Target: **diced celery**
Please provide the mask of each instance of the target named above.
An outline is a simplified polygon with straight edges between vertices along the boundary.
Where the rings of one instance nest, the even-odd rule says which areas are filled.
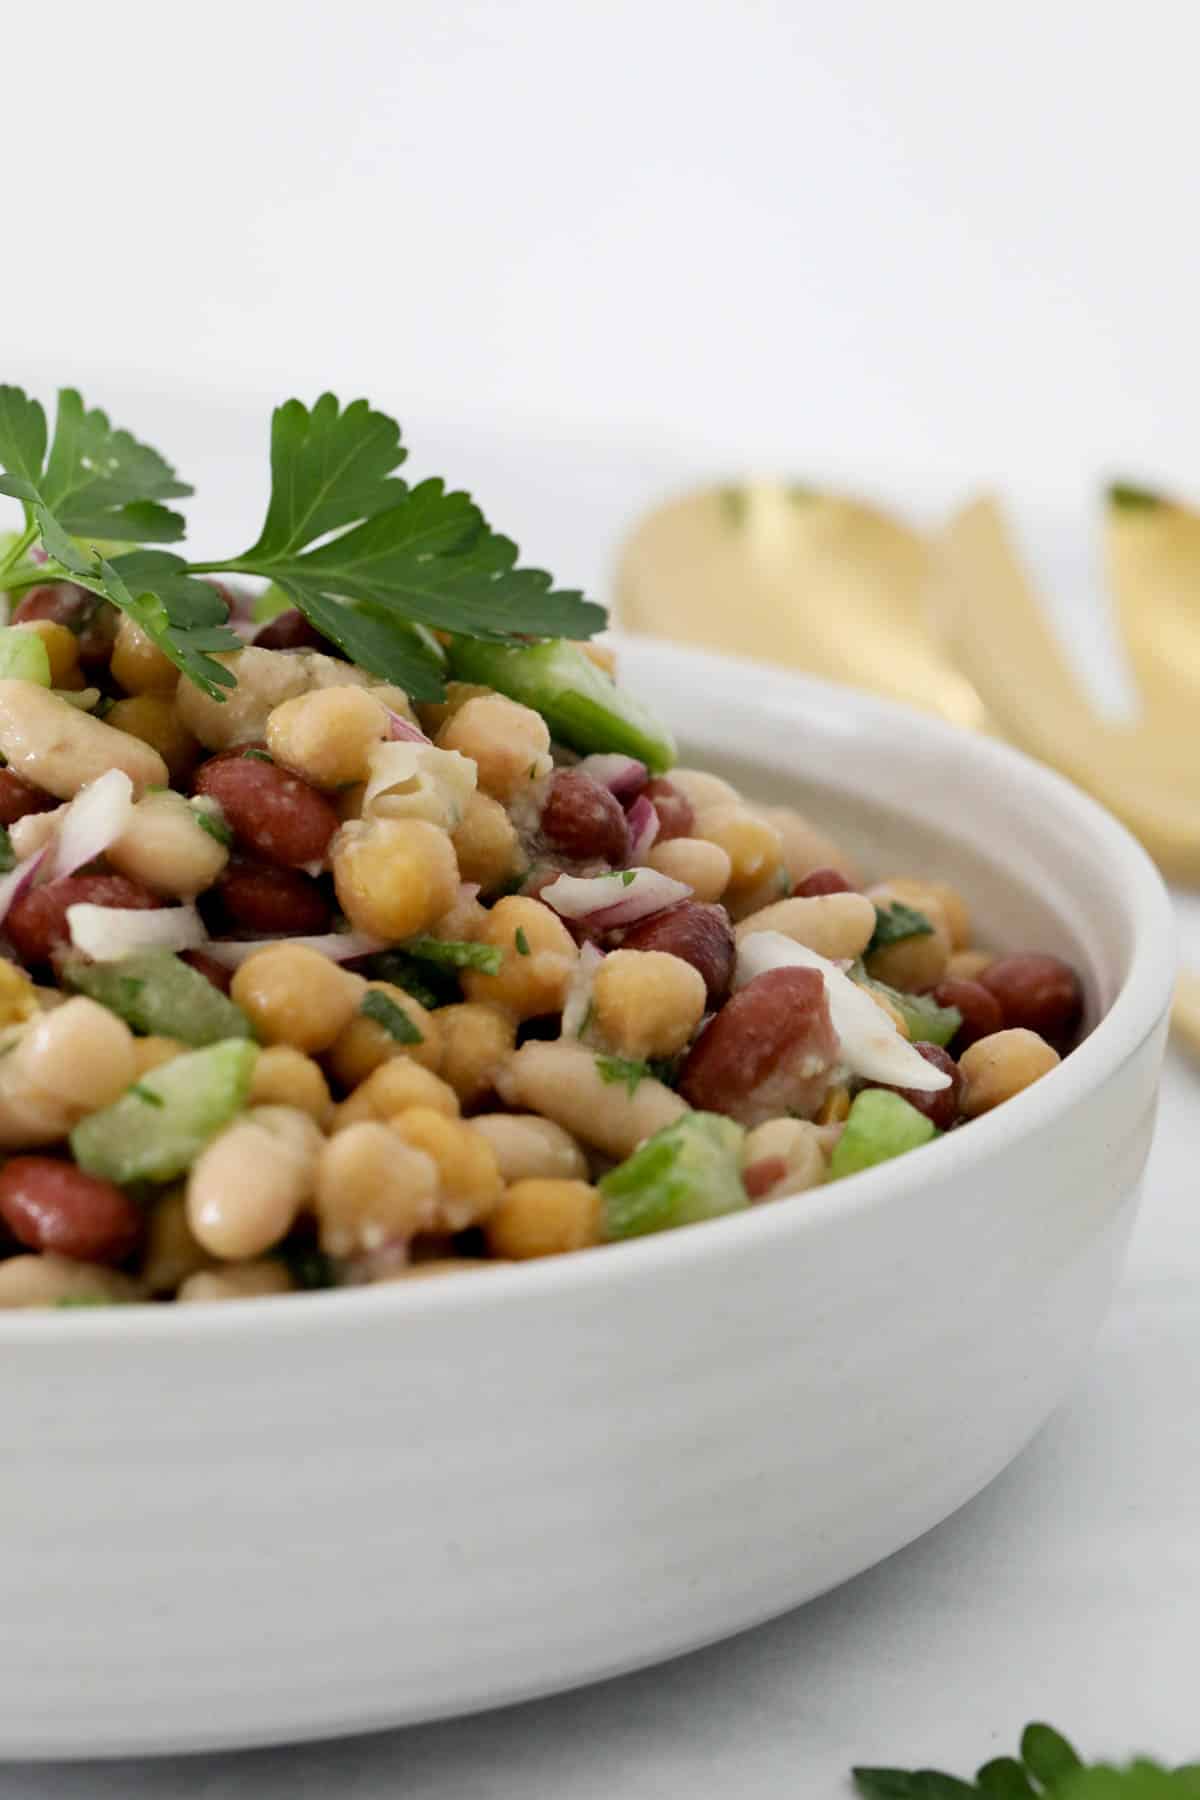
[[[894,1006],[904,1019],[912,1042],[927,1042],[944,1048],[950,1043],[962,1024],[962,1014],[957,1008],[940,1006],[928,995],[901,992],[868,975],[860,964],[848,972],[859,985],[878,991]]]
[[[47,687],[51,686],[51,671],[46,647],[38,632],[20,627],[7,626],[0,628],[0,679],[21,679]]]
[[[867,1089],[854,1099],[841,1134],[830,1159],[828,1179],[835,1180],[881,1163],[926,1143],[939,1134],[932,1122],[898,1094],[882,1089]]]
[[[512,647],[474,639],[456,638],[449,648],[450,672],[455,679],[487,685],[541,713],[555,739],[581,752],[619,752],[640,760],[654,773],[663,774],[675,762],[676,748],[672,736],[650,711],[624,692],[575,643],[568,640],[552,640],[523,647]]]
[[[254,1044],[234,1038],[180,1056],[140,1077],[116,1102],[84,1119],[69,1136],[75,1160],[84,1170],[119,1184],[169,1181],[185,1173],[201,1150],[245,1105],[258,1052]]]
[[[740,1173],[741,1148],[745,1137],[743,1127],[721,1115],[690,1111],[646,1141],[627,1159],[600,1180],[605,1235],[610,1239],[620,1239],[694,1223],[745,1208],[749,1204]]]
[[[200,1048],[227,1039],[251,1037],[251,1027],[245,1013],[198,971],[167,949],[151,949],[108,963],[69,962],[63,972],[67,984],[116,1013],[136,1031],[173,1038]]]
[[[252,604],[250,616],[254,624],[265,624],[285,611],[294,610],[295,601],[282,589],[272,582],[267,588],[256,596]]]

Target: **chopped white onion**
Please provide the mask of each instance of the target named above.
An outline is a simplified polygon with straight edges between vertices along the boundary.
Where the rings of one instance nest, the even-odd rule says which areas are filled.
[[[734,983],[737,989],[772,969],[792,966],[814,968],[823,975],[833,1028],[839,1039],[843,1061],[853,1074],[868,1080],[930,1092],[939,1091],[950,1085],[950,1076],[928,1063],[899,1032],[892,1021],[865,989],[854,982],[835,963],[777,931],[754,932],[739,945]]]
[[[49,879],[64,878],[102,854],[129,826],[133,812],[133,788],[129,775],[114,767],[81,789],[64,813],[58,833]]]
[[[643,794],[633,800],[627,811],[627,821],[630,837],[629,863],[636,865],[641,862],[657,840],[660,827],[659,815],[651,800]]]
[[[150,909],[106,907],[87,902],[80,902],[67,907],[66,917],[72,945],[95,961],[111,962],[145,949],[181,950],[201,947],[207,940],[207,933],[196,909],[190,905]]]
[[[589,776],[620,799],[625,800],[636,794],[645,786],[648,776],[647,766],[633,757],[617,753],[597,753],[584,757],[576,766],[579,771]]]
[[[691,886],[646,868],[635,868],[605,876],[591,877],[560,876],[541,891],[538,897],[565,918],[587,922],[590,927],[608,929],[630,924],[661,911],[692,895]]]
[[[416,743],[431,746],[433,741],[413,723],[393,709],[388,708],[388,735],[390,739]]]
[[[561,1035],[565,1040],[582,1038],[591,1004],[595,975],[604,958],[603,953],[593,943],[584,943],[570,980],[562,1013]]]
[[[5,918],[11,906],[25,891],[36,876],[48,853],[48,846],[42,846],[0,879],[0,923]]]
[[[205,954],[225,967],[235,969],[252,956],[263,950],[283,943],[313,950],[336,962],[349,961],[376,953],[389,947],[387,941],[356,932],[307,936],[295,936],[281,939],[266,937],[242,940],[208,940],[203,946]]]

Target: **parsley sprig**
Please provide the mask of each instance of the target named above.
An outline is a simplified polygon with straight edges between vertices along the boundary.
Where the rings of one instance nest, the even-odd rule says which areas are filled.
[[[976,1795],[993,1800],[1200,1800],[1200,1763],[1170,1770],[1148,1759],[1138,1759],[1123,1769],[1106,1764],[1085,1765],[1072,1745],[1049,1725],[1032,1722],[1023,1733],[1018,1757],[1000,1757],[980,1767],[973,1782],[931,1769],[911,1771],[882,1767],[860,1767],[852,1770],[856,1789],[865,1800],[967,1800]]]
[[[358,399],[343,407],[333,394],[322,395],[311,408],[292,398],[274,411],[271,435],[271,491],[264,527],[250,548],[227,559],[192,562],[156,546],[181,540],[185,521],[162,503],[191,493],[162,456],[86,407],[74,389],[61,390],[52,442],[41,403],[10,385],[0,391],[0,491],[22,502],[26,527],[0,561],[0,590],[14,592],[43,581],[71,579],[129,613],[182,672],[217,699],[235,684],[235,675],[215,658],[242,646],[226,622],[224,604],[204,575],[240,574],[267,579],[355,662],[421,700],[442,699],[445,685],[437,631],[511,645],[542,637],[587,638],[604,626],[604,610],[573,590],[556,590],[546,572],[517,566],[517,546],[491,528],[470,496],[431,478],[411,486],[395,474],[407,456],[397,422]],[[51,561],[36,566],[23,559],[38,538]],[[106,556],[100,547],[114,540],[130,548]]]

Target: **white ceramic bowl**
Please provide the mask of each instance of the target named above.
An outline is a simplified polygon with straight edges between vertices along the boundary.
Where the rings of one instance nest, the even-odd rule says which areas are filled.
[[[759,667],[639,643],[625,651],[628,678],[670,716],[691,760],[726,770],[765,797],[791,796],[826,820],[879,870],[931,866],[969,892],[986,941],[1061,950],[1084,971],[1093,1032],[1063,1066],[1007,1106],[909,1157],[819,1192],[632,1245],[440,1282],[220,1306],[0,1316],[3,1481],[0,1485],[0,1755],[59,1756],[237,1745],[344,1732],[483,1707],[611,1674],[700,1645],[806,1600],[908,1542],[976,1493],[1030,1438],[1070,1387],[1109,1304],[1132,1221],[1151,1132],[1173,966],[1173,927],[1163,887],[1142,851],[1113,820],[1063,781],[992,741],[966,740],[911,712]]]

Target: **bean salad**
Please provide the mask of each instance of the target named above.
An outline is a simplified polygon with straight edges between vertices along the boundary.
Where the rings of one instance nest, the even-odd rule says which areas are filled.
[[[188,679],[135,619],[85,587],[57,580],[26,588],[0,636],[0,1158],[0,1307],[214,1301],[339,1285],[408,1281],[582,1250],[800,1195],[956,1131],[1050,1072],[1078,1037],[1083,1005],[1076,972],[1050,953],[996,954],[975,944],[966,898],[926,868],[866,886],[849,855],[794,809],[760,805],[711,772],[677,765],[669,736],[617,686],[611,651],[595,643],[446,641],[446,698],[422,703],[350,660],[296,609],[253,623],[254,596],[215,584],[244,647],[217,658],[237,679],[222,698]]]

